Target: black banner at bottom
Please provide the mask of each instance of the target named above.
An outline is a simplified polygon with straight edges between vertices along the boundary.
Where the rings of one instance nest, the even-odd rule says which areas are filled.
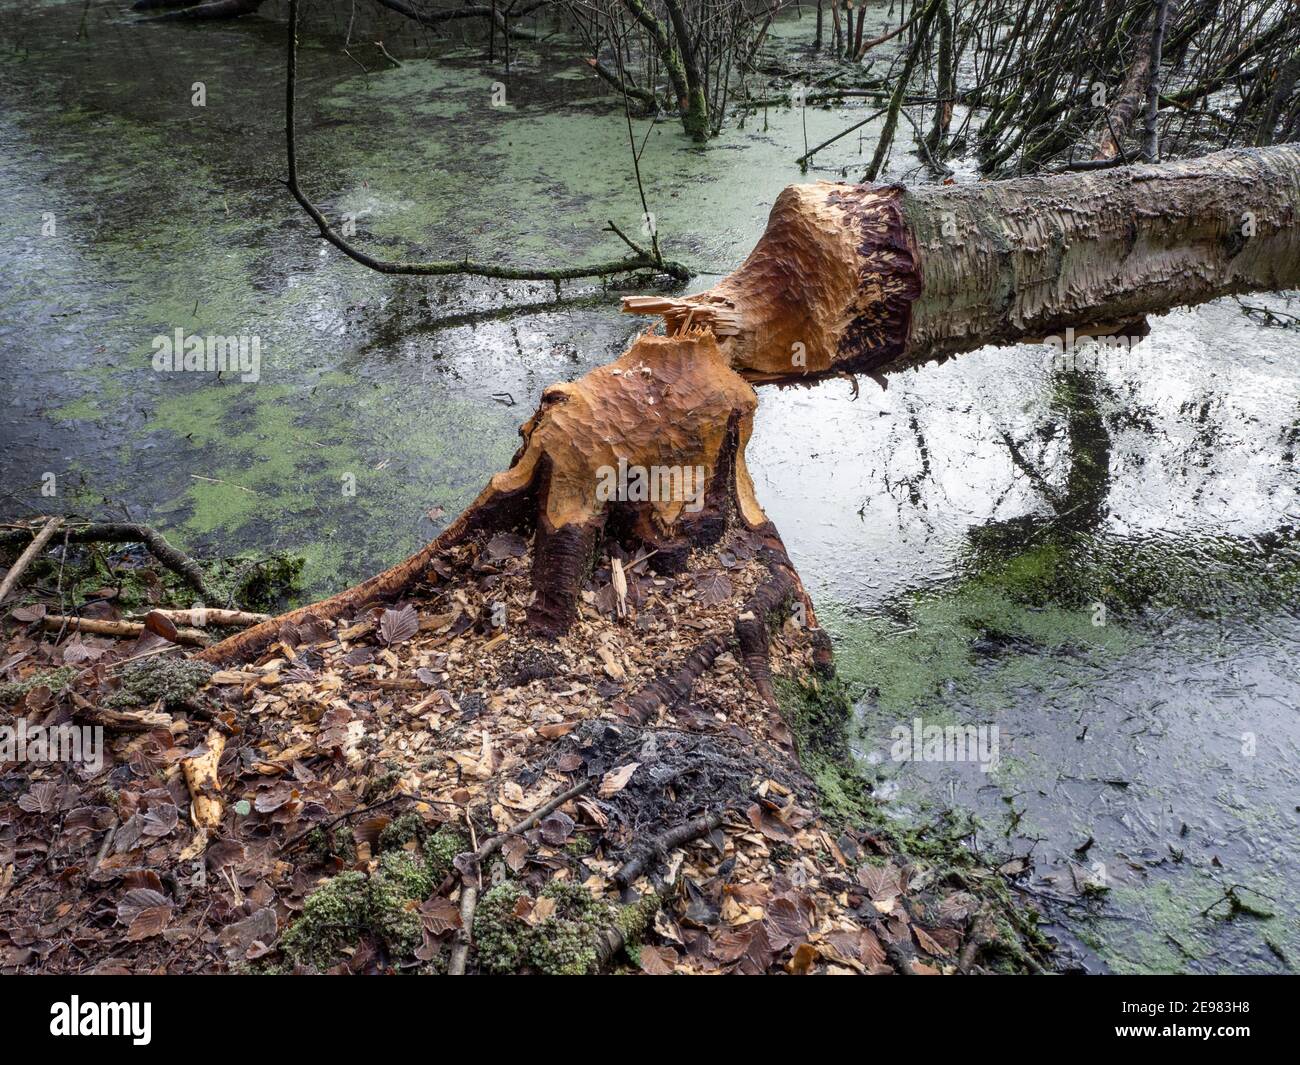
[[[479,978],[434,981],[413,977],[362,979],[291,977],[11,977],[0,979],[0,1012],[7,1050],[67,1049],[97,1050],[96,1043],[127,1055],[281,1050],[333,1052],[376,1049],[376,1038],[410,1029],[407,1038],[427,1039],[431,1030],[491,1031],[495,1051],[517,1036],[522,1047],[579,1023],[640,1027],[713,1014],[724,1024],[728,1054],[751,1039],[766,1050],[775,1026],[815,1024],[822,1033],[839,1031],[859,1042],[867,1025],[870,1047],[915,1045],[917,1039],[985,1039],[1000,1032],[1008,1038],[1040,1033],[1046,1023],[1075,1050],[1120,1043],[1212,1046],[1219,1051],[1263,1037],[1282,1038],[1295,986],[1282,977],[1065,977],[881,978],[867,982],[784,978],[722,986],[673,980],[588,979],[583,985],[528,982],[481,984]],[[493,1017],[514,1017],[510,1024],[483,1023]],[[728,1006],[727,989],[737,996]]]

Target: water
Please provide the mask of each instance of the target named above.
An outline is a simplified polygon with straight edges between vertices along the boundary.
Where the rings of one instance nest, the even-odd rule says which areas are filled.
[[[841,670],[861,694],[859,752],[900,817],[928,816],[953,803],[979,816],[972,844],[996,863],[1031,853],[1036,865],[1022,886],[1050,910],[1063,943],[1090,969],[1276,970],[1298,955],[1296,864],[1297,635],[1295,529],[1299,526],[1300,332],[1260,325],[1226,301],[1154,321],[1161,357],[1073,370],[1050,366],[1039,348],[985,350],[851,394],[847,381],[763,394],[749,460],[759,490],[837,642]],[[225,25],[144,25],[114,9],[28,4],[0,30],[1,355],[7,382],[0,478],[7,512],[49,509],[38,487],[53,472],[65,507],[122,513],[157,524],[193,552],[306,551],[306,594],[323,595],[404,556],[443,528],[515,450],[516,428],[549,382],[576,377],[620,352],[640,324],[616,313],[617,294],[597,283],[552,285],[380,278],[325,248],[282,188],[283,8]],[[350,4],[312,6],[300,50],[300,170],[304,186],[332,217],[355,216],[358,243],[389,258],[471,257],[548,264],[622,255],[607,219],[636,234],[643,223],[623,114],[563,40],[517,49],[509,75],[457,26],[435,39],[399,19],[359,7],[346,54]],[[647,199],[667,254],[694,265],[701,288],[744,257],[780,188],[804,178],[793,160],[876,105],[756,112],[701,152],[671,123],[633,122]],[[175,330],[259,338],[260,379],[152,371],[152,340]],[[999,766],[893,762],[890,730],[915,721],[999,726]],[[861,173],[879,130],[874,122],[819,155],[813,177]],[[1235,884],[1240,898],[1274,917],[1199,915]],[[918,161],[897,149],[887,178],[915,175]],[[809,33],[793,19],[777,27],[774,46]],[[1247,301],[1300,313],[1295,298],[1264,296]],[[506,84],[506,107],[490,106],[495,81]]]

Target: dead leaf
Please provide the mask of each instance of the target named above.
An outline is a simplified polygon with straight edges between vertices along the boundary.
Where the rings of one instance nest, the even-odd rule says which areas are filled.
[[[28,792],[18,798],[17,803],[22,810],[31,813],[47,814],[57,809],[59,798],[59,787],[54,781],[42,781],[32,785]]]
[[[527,543],[520,535],[513,533],[498,533],[489,540],[484,550],[485,557],[491,561],[502,561],[508,558],[515,558],[522,557],[527,553],[528,547]]]
[[[782,821],[757,804],[752,804],[748,809],[747,814],[751,824],[767,838],[779,842],[790,842],[794,837],[794,832]]]
[[[720,571],[707,571],[698,573],[694,577],[694,585],[699,594],[699,601],[706,606],[716,606],[729,601],[733,594],[733,587],[730,578],[724,573]]]
[[[419,913],[424,927],[432,936],[438,936],[462,926],[459,907],[449,899],[443,896],[435,896],[420,904]]]
[[[151,907],[140,910],[130,925],[125,938],[132,942],[152,937],[161,933],[170,922],[172,913],[171,905]]]
[[[575,826],[574,820],[566,814],[560,811],[556,811],[543,820],[539,826],[543,841],[552,846],[563,846],[569,839]]]
[[[641,763],[633,762],[605,773],[597,793],[600,798],[609,798],[623,790]]]
[[[145,616],[144,625],[147,630],[170,642],[177,642],[178,632],[176,625],[168,618],[156,611],[151,611]]]
[[[525,922],[531,927],[535,927],[554,914],[557,904],[555,899],[544,896],[537,899],[531,909],[524,917]]]
[[[524,868],[529,850],[528,842],[522,836],[510,836],[502,846],[502,852],[508,866],[512,872],[518,873]]]
[[[409,639],[419,631],[419,617],[414,608],[409,604],[400,610],[385,609],[380,617],[379,626],[379,634],[382,641],[389,646],[402,643]]]
[[[644,944],[640,948],[638,954],[639,965],[642,971],[649,975],[671,975],[678,960],[677,952],[670,947],[657,947],[652,945]]]

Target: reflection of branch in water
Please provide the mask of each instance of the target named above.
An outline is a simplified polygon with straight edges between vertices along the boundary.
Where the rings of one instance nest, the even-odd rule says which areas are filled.
[[[1243,302],[1240,297],[1236,297],[1236,302],[1244,314],[1261,325],[1278,326],[1285,328],[1295,328],[1300,327],[1300,316],[1276,309]]]
[[[908,405],[909,413],[909,427],[913,434],[922,463],[921,479],[931,478],[931,464],[928,446],[919,424],[915,406],[909,401]]]
[[[883,478],[887,492],[893,497],[895,487],[906,488],[908,502],[920,511],[928,510],[921,491],[921,483],[928,480],[946,501],[951,501],[941,482],[934,479],[930,449],[915,405],[910,399],[907,404],[908,414],[908,428],[912,436],[921,467],[919,472],[892,480],[887,469]],[[923,513],[917,515],[929,531],[933,532],[933,527]],[[865,503],[859,511],[860,516],[865,512]],[[897,454],[894,449],[890,449],[889,455]]]
[[[1065,413],[1069,462],[1063,491],[1054,487],[1026,455],[1006,429],[998,430],[1014,465],[1024,473],[1054,511],[1053,525],[1058,524],[1071,531],[1096,530],[1106,514],[1110,480],[1111,438],[1099,409],[1096,375],[1071,368],[1053,373],[1053,408]]]
[[[1064,498],[1047,480],[1045,476],[1030,462],[1007,430],[999,427],[998,432],[1007,448],[1013,464],[1025,474],[1055,511],[1060,512],[1064,505]]]
[[[355,355],[361,357],[380,351],[391,350],[396,340],[433,335],[447,330],[497,322],[506,322],[521,318],[564,311],[586,310],[607,306],[607,298],[598,292],[583,296],[541,300],[530,303],[507,306],[497,306],[458,312],[421,320],[413,324],[407,322],[402,308],[393,305],[396,301],[386,305],[383,317],[372,324],[372,339],[357,346]]]
[[[1076,530],[1096,530],[1106,516],[1110,482],[1111,438],[1099,408],[1097,375],[1079,370],[1068,370],[1054,374],[1055,396],[1053,407],[1064,410],[1067,421],[1070,461],[1066,482],[1065,505],[1070,514],[1068,526]],[[1067,515],[1059,514],[1063,521]]]

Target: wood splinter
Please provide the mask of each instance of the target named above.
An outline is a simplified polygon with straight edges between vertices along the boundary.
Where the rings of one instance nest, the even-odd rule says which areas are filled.
[[[212,832],[219,824],[225,808],[220,794],[219,763],[226,744],[226,737],[217,729],[213,728],[208,733],[204,744],[197,753],[182,760],[182,769],[191,798],[191,821],[202,832]]]

